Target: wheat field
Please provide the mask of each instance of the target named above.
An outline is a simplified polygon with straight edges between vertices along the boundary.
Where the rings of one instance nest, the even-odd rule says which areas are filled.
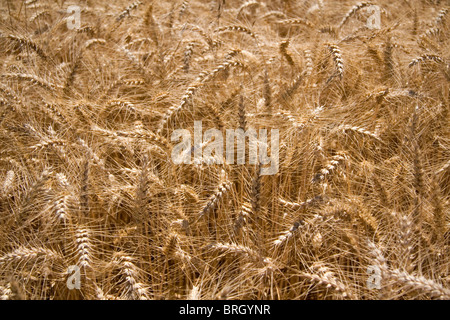
[[[127,1],[1,0],[0,9],[0,299],[14,299],[196,299],[277,299],[450,299],[450,130],[450,41],[449,1],[414,0],[365,2],[321,0],[277,0],[257,1],[219,0]],[[279,168],[275,175],[261,175],[263,164],[211,164],[205,159],[187,164],[175,164],[171,156],[175,143],[170,136],[175,129],[194,130],[194,121],[202,121],[203,129],[279,129]],[[72,266],[78,267],[81,287],[73,289],[67,284]],[[74,29],[69,6],[79,6],[79,24]],[[377,10],[380,18],[378,27],[369,24]]]

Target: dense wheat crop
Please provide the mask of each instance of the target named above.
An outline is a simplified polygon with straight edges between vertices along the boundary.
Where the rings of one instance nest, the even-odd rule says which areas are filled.
[[[450,17],[448,1],[415,0],[366,2],[319,0],[228,1],[219,0],[127,1],[1,0],[0,5],[0,298],[12,299],[450,299],[450,227],[450,113]],[[203,130],[254,129],[279,129],[279,168],[274,175],[262,175],[263,163],[209,163],[207,158],[177,165],[171,157],[177,142],[170,138],[176,128],[194,132],[194,121],[202,121]],[[74,265],[80,269],[81,288],[71,290],[67,280]],[[73,27],[75,19],[67,8],[72,5],[79,6],[79,25]],[[187,151],[188,156],[209,147],[206,141]]]

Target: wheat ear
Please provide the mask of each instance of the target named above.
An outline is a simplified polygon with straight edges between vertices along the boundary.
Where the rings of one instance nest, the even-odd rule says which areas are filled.
[[[36,52],[38,56],[42,58],[43,60],[47,60],[47,56],[44,53],[43,49],[40,48],[36,43],[29,39],[23,37],[17,36],[11,34],[6,37],[10,40],[16,42],[20,45],[26,46]]]
[[[349,20],[350,18],[354,16],[357,12],[365,7],[369,6],[372,4],[369,2],[362,2],[353,6],[347,13],[341,21],[338,26],[338,28],[342,28]]]
[[[139,275],[139,271],[135,264],[133,263],[134,259],[132,257],[122,253],[118,253],[112,262],[121,270],[121,273],[124,278],[127,290],[126,293],[127,298],[129,299],[148,300],[148,295],[147,290],[143,283],[138,282]]]
[[[0,265],[13,262],[19,263],[37,259],[42,257],[45,259],[54,260],[61,259],[60,255],[54,251],[46,248],[38,247],[34,247],[30,248],[22,246],[9,253],[6,254],[0,257]]]
[[[327,46],[332,56],[336,68],[336,72],[340,79],[342,79],[344,71],[344,65],[340,48],[336,45],[332,44],[328,44]]]
[[[425,54],[421,56],[412,60],[409,64],[409,67],[411,67],[420,63],[422,63],[426,61],[433,61],[439,64],[441,64],[443,63],[443,59],[437,55],[429,54]]]

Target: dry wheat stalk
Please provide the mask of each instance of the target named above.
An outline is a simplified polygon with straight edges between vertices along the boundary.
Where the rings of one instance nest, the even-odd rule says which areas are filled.
[[[342,28],[347,21],[352,17],[360,10],[368,6],[372,5],[372,3],[368,2],[362,2],[353,6],[347,13],[341,21],[338,26],[338,28]]]

